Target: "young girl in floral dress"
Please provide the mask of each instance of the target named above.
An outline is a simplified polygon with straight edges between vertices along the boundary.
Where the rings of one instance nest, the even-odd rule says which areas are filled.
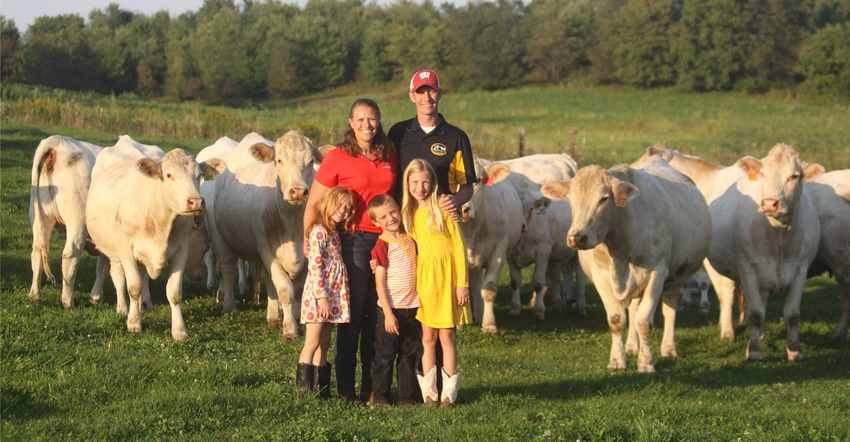
[[[465,246],[457,223],[450,219],[449,213],[440,209],[435,172],[429,163],[421,159],[414,159],[404,171],[403,180],[404,191],[402,205],[402,219],[407,232],[416,241],[418,250],[417,277],[417,291],[420,296],[420,307],[416,317],[422,324],[423,338],[422,374],[417,374],[425,405],[436,405],[438,401],[441,407],[452,407],[455,403],[462,372],[457,369],[456,326],[470,323],[469,295]],[[442,381],[442,393],[438,396],[437,388],[436,345],[438,338],[443,352]]]
[[[327,354],[334,323],[346,323],[350,321],[349,298],[349,284],[346,269],[341,255],[340,240],[337,228],[348,229],[353,219],[354,196],[350,190],[340,185],[328,190],[320,204],[320,213],[312,226],[307,226],[309,244],[307,258],[307,275],[302,297],[301,322],[306,328],[304,346],[300,355],[296,377],[298,392],[302,394],[315,389],[323,399],[330,398],[330,379],[331,365],[327,361]]]

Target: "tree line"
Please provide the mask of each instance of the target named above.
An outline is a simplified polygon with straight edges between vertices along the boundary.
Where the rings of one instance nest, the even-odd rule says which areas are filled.
[[[740,91],[756,93],[786,89],[823,101],[850,104],[850,0],[530,0],[473,0],[462,6],[430,1],[397,0],[385,6],[363,0],[309,0],[303,7],[274,0],[205,0],[200,10],[172,17],[164,10],[149,16],[121,9],[117,3],[90,12],[87,21],[78,14],[39,17],[21,34],[14,21],[0,18],[0,80],[76,90],[224,103],[248,100],[289,99],[353,83],[374,85],[407,81],[411,73],[423,67],[435,69],[454,90],[496,90],[526,86],[577,83],[594,85],[621,84],[645,88],[672,87],[687,91]]]

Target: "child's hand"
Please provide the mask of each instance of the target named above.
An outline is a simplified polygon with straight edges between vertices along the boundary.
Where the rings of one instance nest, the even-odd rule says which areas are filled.
[[[306,258],[309,254],[310,248],[310,243],[309,239],[305,239],[303,243],[303,253]]]
[[[469,291],[468,287],[457,287],[456,292],[457,302],[459,306],[462,306],[468,302],[469,302]]]
[[[386,314],[385,312],[385,322],[384,326],[387,333],[399,336],[398,323],[397,318],[392,313]]]
[[[325,298],[318,298],[318,316],[323,320],[328,319],[330,314],[330,309],[328,300]]]
[[[375,259],[371,259],[369,262],[370,267],[373,274],[374,274],[377,267],[377,260]]]

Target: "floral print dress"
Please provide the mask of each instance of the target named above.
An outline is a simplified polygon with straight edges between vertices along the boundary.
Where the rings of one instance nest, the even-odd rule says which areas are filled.
[[[325,227],[318,225],[311,229],[308,240],[310,245],[307,260],[307,275],[302,296],[301,315],[301,323],[350,323],[349,288],[348,277],[341,253],[341,243],[338,232],[334,231],[329,232]],[[330,316],[324,320],[318,316],[318,298],[327,298],[330,308]]]

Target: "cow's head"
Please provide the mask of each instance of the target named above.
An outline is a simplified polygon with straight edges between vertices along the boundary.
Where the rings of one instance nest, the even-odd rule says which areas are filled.
[[[738,161],[737,165],[747,173],[750,180],[760,182],[762,193],[759,211],[769,217],[771,221],[784,225],[789,221],[795,209],[802,194],[803,179],[811,179],[823,173],[824,169],[819,163],[803,163],[798,153],[790,146],[780,143],[773,147],[766,157],[760,160],[752,157],[745,157]]]
[[[477,181],[474,185],[474,192],[472,198],[465,204],[461,208],[461,222],[466,222],[474,219],[476,208],[483,204],[485,199],[484,194],[487,190],[487,188],[507,178],[510,173],[510,169],[503,164],[486,162],[476,156],[474,159]]]
[[[567,244],[574,249],[592,249],[605,240],[616,222],[617,211],[626,206],[628,200],[639,194],[639,189],[629,181],[630,172],[627,167],[614,168],[609,171],[595,165],[591,165],[580,169],[574,178],[567,182],[558,182],[548,183],[541,188],[541,192],[549,198],[562,199],[569,197],[572,214],[572,223],[567,238]]]
[[[183,215],[197,215],[205,209],[204,199],[200,196],[199,187],[204,168],[210,167],[206,163],[203,167],[197,163],[193,157],[181,149],[173,149],[164,155],[158,162],[151,158],[144,158],[136,161],[136,169],[142,174],[154,179],[158,179],[162,182],[161,193],[163,198],[172,210]]]

